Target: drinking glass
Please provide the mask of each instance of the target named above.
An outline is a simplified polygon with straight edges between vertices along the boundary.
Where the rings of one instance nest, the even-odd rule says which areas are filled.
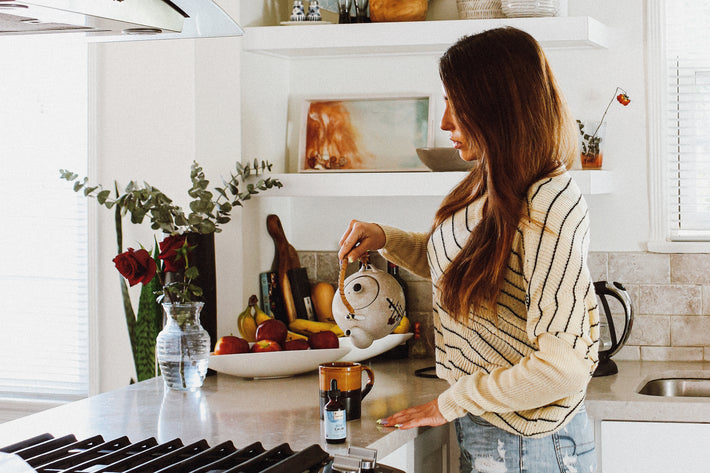
[[[347,23],[351,22],[350,12],[352,4],[352,0],[338,0],[339,20],[339,24]]]
[[[369,0],[354,0],[356,13],[356,22],[361,23],[367,22],[367,11]]]

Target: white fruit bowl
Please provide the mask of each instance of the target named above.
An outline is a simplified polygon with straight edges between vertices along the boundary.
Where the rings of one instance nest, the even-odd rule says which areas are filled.
[[[340,348],[330,349],[313,349],[269,352],[220,355],[210,355],[209,360],[209,368],[220,373],[247,378],[275,378],[292,376],[317,369],[319,364],[338,360],[351,351],[351,346],[342,344]]]
[[[387,351],[406,341],[413,336],[413,333],[406,333],[404,334],[389,334],[382,338],[375,340],[368,348],[362,349],[354,347],[349,337],[340,337],[339,339],[341,348],[346,347],[352,350],[336,361],[351,362],[359,362],[374,357]]]

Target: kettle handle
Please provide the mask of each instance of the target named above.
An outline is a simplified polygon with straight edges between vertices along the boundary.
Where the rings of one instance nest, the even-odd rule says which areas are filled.
[[[598,281],[593,283],[595,291],[602,303],[605,312],[605,316],[609,319],[611,318],[611,312],[605,297],[604,296],[609,295],[620,301],[624,309],[625,321],[624,328],[620,339],[617,340],[613,322],[609,321],[609,328],[612,341],[612,346],[608,351],[608,356],[610,357],[617,353],[627,340],[630,334],[633,322],[633,310],[630,297],[624,286],[618,282],[610,283],[606,281]]]

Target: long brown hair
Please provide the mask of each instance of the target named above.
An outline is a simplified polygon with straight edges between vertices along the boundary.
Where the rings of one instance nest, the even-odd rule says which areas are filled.
[[[528,218],[523,204],[529,187],[541,178],[559,173],[561,164],[570,166],[576,151],[576,130],[567,106],[540,45],[528,33],[512,28],[498,28],[463,38],[449,48],[440,61],[439,72],[453,112],[468,141],[480,152],[479,163],[443,201],[435,216],[431,232],[453,213],[481,197],[485,198],[481,220],[473,230],[463,248],[451,263],[438,282],[443,308],[463,323],[469,316],[469,310],[487,307],[493,309],[503,284],[517,227],[523,218]]]

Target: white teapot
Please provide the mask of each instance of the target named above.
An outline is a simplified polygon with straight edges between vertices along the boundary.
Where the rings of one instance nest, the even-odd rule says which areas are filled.
[[[332,307],[333,316],[337,324],[344,332],[346,336],[350,336],[354,347],[363,349],[369,347],[375,339],[381,338],[391,333],[399,324],[405,313],[405,302],[404,293],[401,286],[393,276],[368,264],[364,264],[359,271],[348,277],[343,284],[345,298],[352,308],[352,312],[347,308],[340,295],[336,294],[333,300]]]

